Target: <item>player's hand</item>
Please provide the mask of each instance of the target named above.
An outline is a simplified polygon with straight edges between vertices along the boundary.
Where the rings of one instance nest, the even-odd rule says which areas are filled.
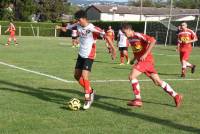
[[[145,54],[139,58],[141,59],[139,60],[144,61],[146,59],[147,55],[148,54]]]
[[[56,29],[61,29],[61,26],[56,25],[55,28]]]
[[[185,41],[186,42],[183,42],[187,44],[192,42],[188,41]]]

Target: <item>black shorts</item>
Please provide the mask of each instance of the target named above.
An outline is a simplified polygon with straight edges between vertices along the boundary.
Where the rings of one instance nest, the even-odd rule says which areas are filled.
[[[128,47],[119,47],[119,51],[124,51],[124,50],[128,51]]]
[[[82,58],[79,54],[77,60],[76,64],[75,69],[86,70],[91,71],[93,62],[93,59],[86,58]]]
[[[78,37],[77,35],[76,37],[72,37],[72,39],[77,39]]]

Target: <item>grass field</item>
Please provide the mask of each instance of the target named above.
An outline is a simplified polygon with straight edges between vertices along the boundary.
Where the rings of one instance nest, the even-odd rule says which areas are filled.
[[[133,108],[126,105],[127,101],[133,98],[131,87],[128,81],[100,82],[95,82],[95,80],[127,80],[131,65],[119,66],[119,57],[113,62],[110,57],[106,52],[105,46],[102,41],[98,41],[97,52],[97,57],[94,63],[91,76],[92,86],[96,91],[96,99],[90,110],[71,111],[65,108],[65,103],[73,97],[79,98],[83,103],[83,89],[76,83],[68,83],[53,79],[47,77],[17,69],[0,64],[0,133],[3,134],[180,134],[193,133],[200,134],[200,118],[199,114],[200,108],[200,81],[199,77],[200,57],[199,53],[200,48],[194,48],[190,61],[198,66],[195,74],[188,73],[185,79],[180,79],[180,68],[179,59],[174,46],[163,47],[157,45],[153,52],[156,62],[156,68],[159,73],[161,78],[166,79],[177,91],[184,95],[184,100],[182,106],[177,109],[174,104],[173,99],[168,96],[164,91],[158,87],[154,86],[152,82],[148,81],[141,81],[140,83],[144,105],[140,108]],[[6,47],[2,45],[6,43],[6,36],[0,36],[0,62],[11,64],[23,68],[62,78],[67,80],[74,81],[73,76],[73,71],[77,56],[77,49],[71,47],[71,40],[64,38],[22,37],[18,38],[19,46],[13,46]],[[147,80],[146,76],[142,75],[139,80]]]

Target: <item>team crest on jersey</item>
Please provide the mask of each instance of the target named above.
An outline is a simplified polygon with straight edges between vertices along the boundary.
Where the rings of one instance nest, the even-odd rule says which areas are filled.
[[[132,49],[134,53],[140,52],[142,49],[143,48],[140,42],[136,42],[133,46],[132,44]]]
[[[90,33],[92,32],[89,30],[82,30],[80,33],[81,36],[85,37]]]
[[[189,41],[191,39],[189,37],[185,36],[186,37],[181,37],[181,41],[184,42]]]

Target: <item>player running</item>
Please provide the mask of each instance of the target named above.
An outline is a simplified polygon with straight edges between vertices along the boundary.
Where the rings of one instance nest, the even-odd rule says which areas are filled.
[[[16,46],[17,45],[18,45],[15,35],[16,29],[13,23],[11,21],[8,28],[5,32],[5,33],[9,32],[10,34],[9,38],[8,39],[7,44],[5,44],[6,46],[10,45],[11,40],[13,39]]]
[[[178,107],[179,107],[182,101],[182,96],[175,92],[169,84],[162,80],[160,78],[157,72],[154,67],[154,60],[151,51],[155,45],[156,41],[153,37],[139,33],[135,32],[132,29],[131,25],[127,24],[125,24],[124,26],[123,24],[122,30],[128,38],[129,41],[133,51],[134,56],[134,60],[136,60],[136,62],[133,66],[132,70],[130,73],[129,78],[132,86],[133,92],[135,96],[135,99],[128,102],[128,105],[131,106],[135,106],[139,107],[142,106],[142,101],[140,93],[140,87],[139,82],[137,78],[143,73],[145,73],[155,84],[155,85],[159,86],[171,96],[173,97],[177,108]]]
[[[182,68],[181,77],[185,77],[186,75],[186,71],[187,67],[191,68],[191,73],[194,73],[195,71],[195,67],[197,66],[188,62],[190,54],[192,51],[192,43],[197,41],[198,40],[196,35],[191,29],[187,28],[187,22],[186,24],[185,22],[181,24],[181,26],[180,30],[178,34],[178,42],[177,49],[180,55],[180,61],[182,65]]]
[[[115,35],[114,31],[111,26],[109,26],[107,31],[106,32],[106,36],[109,37],[112,42],[113,43],[114,43]],[[111,49],[109,45],[108,41],[106,41],[106,45],[109,53],[111,53]]]
[[[76,18],[78,22],[77,23],[72,25],[68,25],[67,27],[60,27],[58,26],[55,28],[60,29],[63,31],[71,30],[74,28],[76,28],[78,32],[80,39],[80,45],[79,52],[75,68],[74,78],[75,76],[75,78],[84,89],[85,91],[85,102],[83,108],[84,109],[89,109],[94,99],[94,91],[91,87],[89,79],[89,77],[96,52],[96,41],[98,36],[104,36],[104,38],[108,41],[109,45],[112,50],[111,52],[112,54],[112,58],[115,59],[116,55],[116,51],[112,42],[108,36],[105,36],[105,32],[103,32],[100,28],[96,27],[88,21],[85,11],[81,10],[75,13],[75,18]]]
[[[127,62],[127,64],[130,64],[130,61],[128,55],[128,49],[129,43],[127,38],[125,34],[120,30],[119,31],[117,37],[118,37],[117,42],[117,46],[119,47],[120,55],[120,65],[124,65],[124,56],[126,58]]]

